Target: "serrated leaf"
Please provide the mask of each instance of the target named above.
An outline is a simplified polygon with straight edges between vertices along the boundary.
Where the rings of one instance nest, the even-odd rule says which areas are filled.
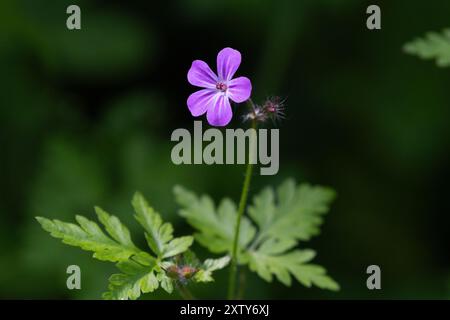
[[[307,287],[314,285],[322,289],[326,289],[334,291],[340,290],[340,285],[336,282],[326,274],[326,270],[322,267],[317,265],[311,264],[306,264],[302,265],[295,265],[288,269],[295,277],[298,281]]]
[[[228,265],[230,261],[230,257],[228,256],[224,256],[224,257],[217,259],[209,259],[205,260],[201,269],[195,274],[194,279],[197,282],[210,282],[215,280],[212,277],[212,272],[217,270],[222,269]]]
[[[277,188],[276,192],[271,188],[266,188],[254,198],[253,204],[248,210],[249,215],[259,228],[258,232],[255,238],[255,229],[249,220],[244,216],[241,227],[245,230],[240,236],[240,252],[238,259],[240,264],[248,264],[251,270],[267,281],[272,281],[274,276],[285,285],[291,285],[293,275],[299,282],[307,286],[315,285],[322,288],[337,290],[338,286],[326,273],[322,267],[307,263],[316,255],[313,250],[295,250],[299,240],[305,241],[318,234],[323,221],[322,217],[328,210],[331,202],[335,196],[334,191],[328,188],[303,184],[298,187],[292,179],[288,179]],[[195,236],[197,241],[213,252],[229,252],[233,241],[234,223],[236,219],[236,207],[232,201],[224,198],[216,210],[212,200],[207,196],[198,197],[193,193],[177,186],[174,190],[177,201],[182,208],[179,212],[191,225],[199,231]],[[212,281],[208,268],[204,267],[199,269],[194,278],[198,282]]]
[[[287,286],[291,286],[293,276],[304,285],[309,287],[313,284],[321,288],[333,290],[339,290],[339,285],[326,275],[326,271],[321,267],[307,263],[314,258],[315,252],[311,250],[295,250],[299,240],[308,240],[319,233],[319,228],[322,223],[322,215],[328,211],[329,205],[335,196],[333,190],[318,186],[311,186],[307,184],[296,186],[294,180],[288,179],[277,188],[276,192],[271,188],[266,188],[253,199],[253,204],[248,209],[249,214],[259,227],[259,232],[255,240],[246,252],[242,260],[249,264],[249,268],[266,281],[271,282],[274,276],[279,281]]]
[[[177,238],[176,238],[172,240],[165,246],[163,256],[161,257],[166,258],[171,257],[179,254],[184,252],[192,245],[193,241],[193,237],[191,236],[185,236]]]
[[[293,246],[289,241],[279,240],[285,243],[279,243],[269,240],[261,246],[259,250],[253,251],[248,251],[247,256],[250,269],[255,272],[266,281],[271,282],[274,276],[283,284],[290,286],[292,282],[291,275],[304,285],[308,287],[314,285],[323,289],[338,290],[339,288],[336,282],[326,275],[326,270],[319,266],[307,263],[314,258],[315,254],[314,250],[295,250],[284,254],[285,249],[289,249]]]
[[[293,180],[288,179],[277,188],[277,198],[272,188],[266,188],[261,193],[254,197],[253,203],[248,210],[250,217],[256,222],[259,227],[259,241],[267,237],[292,239],[299,240],[308,240],[313,236],[319,234],[319,228],[323,221],[321,216],[328,211],[330,203],[334,199],[335,195],[334,191],[328,188],[303,184],[297,187]]]
[[[424,38],[418,38],[406,44],[403,49],[406,53],[410,54],[415,55],[423,59],[435,59],[438,66],[442,67],[446,67],[450,66],[450,29],[446,29],[441,32],[443,33],[430,32],[426,34]]]
[[[77,246],[85,250],[94,252],[93,257],[100,260],[105,261],[117,262],[126,260],[131,256],[140,252],[141,251],[132,244],[125,245],[114,240],[105,235],[104,233],[96,223],[82,216],[76,216],[76,219],[80,226],[71,223],[67,223],[57,220],[51,220],[40,217],[35,217],[45,231],[49,232],[51,236],[61,239],[63,243],[73,246]]]
[[[99,207],[95,207],[95,211],[97,215],[99,220],[104,226],[109,235],[115,240],[119,243],[126,247],[136,248],[134,244],[131,239],[130,233],[127,227],[121,223],[117,217],[110,215],[105,211]]]
[[[117,217],[110,215],[99,207],[95,208],[98,218],[105,228],[107,234],[103,232],[98,224],[82,216],[75,216],[79,225],[37,217],[38,223],[53,236],[60,239],[67,244],[80,247],[85,250],[93,251],[96,258],[114,262],[121,273],[113,274],[109,280],[109,291],[102,296],[106,299],[136,299],[143,293],[151,292],[160,287],[171,294],[174,286],[173,280],[166,273],[167,269],[173,267],[179,262],[178,255],[187,251],[194,241],[192,236],[173,238],[173,229],[170,223],[164,223],[159,215],[150,207],[138,192],[133,199],[133,205],[136,211],[136,218],[146,231],[146,237],[152,250],[157,253],[157,257],[138,249],[131,240],[130,232],[120,221]],[[189,261],[193,262],[194,256],[187,254]],[[177,258],[164,260],[176,256]],[[176,268],[186,266],[182,264]],[[192,270],[196,271],[196,266]]]
[[[177,185],[174,190],[176,201],[183,208],[178,212],[181,216],[187,219],[188,223],[199,231],[195,236],[196,240],[202,245],[206,247],[214,253],[230,252],[231,251],[237,214],[236,205],[229,199],[223,199],[216,209],[213,200],[207,196],[198,197],[193,193]],[[242,217],[239,239],[239,247],[242,249],[246,247],[254,237],[256,230],[247,217]]]
[[[160,282],[161,286],[164,290],[170,294],[173,292],[173,280],[166,275],[165,273],[161,272],[162,273],[158,273],[157,277]]]
[[[159,286],[159,282],[154,270],[155,265],[145,266],[138,263],[132,260],[120,262],[116,265],[122,273],[112,275],[109,280],[109,291],[103,294],[103,299],[114,300],[125,300],[129,299],[134,300],[140,297],[141,293],[147,293],[156,290]]]
[[[284,251],[292,248],[292,242],[284,240],[275,241],[271,239],[264,242],[258,250],[248,250],[248,258],[249,268],[257,273],[262,278],[269,282],[272,282],[272,275],[275,275],[279,281],[288,286],[291,286],[291,278],[289,274],[289,265],[307,262],[311,260],[315,255],[314,251],[310,250],[296,250],[289,253],[284,253]]]
[[[169,223],[163,223],[163,222],[160,216],[148,203],[140,193],[136,193],[133,198],[132,203],[136,213],[135,218],[142,226],[146,231],[145,235],[149,246],[156,255],[161,258],[166,258],[174,256],[187,250],[192,245],[193,237],[187,236],[173,239],[173,226]]]
[[[141,252],[137,254],[132,256],[132,259],[136,262],[142,265],[147,266],[153,266],[157,264],[157,259],[146,252]]]

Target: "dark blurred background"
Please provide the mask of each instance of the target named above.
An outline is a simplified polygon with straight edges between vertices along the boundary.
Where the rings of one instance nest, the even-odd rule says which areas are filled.
[[[192,231],[177,215],[171,189],[177,183],[201,193],[209,193],[217,200],[226,195],[238,200],[244,171],[243,166],[174,166],[170,160],[170,134],[177,127],[192,128],[193,120],[186,106],[186,98],[196,89],[188,84],[186,76],[192,60],[201,58],[214,67],[217,51],[228,46],[238,49],[244,55],[238,74],[248,76],[253,81],[253,99],[259,101],[272,94],[288,98],[287,118],[281,125],[280,172],[275,176],[254,176],[251,193],[292,176],[301,181],[332,186],[339,193],[319,237],[303,246],[318,250],[317,259],[341,285],[341,291],[336,293],[304,288],[297,283],[288,289],[278,282],[269,284],[251,275],[245,298],[450,298],[449,180],[450,176],[450,69],[442,69],[401,52],[403,44],[431,30],[439,31],[450,26],[450,1],[379,1],[382,11],[382,31],[370,31],[365,27],[367,6],[377,2],[328,0],[228,1],[131,1],[1,0],[0,8],[0,298],[99,298],[106,289],[108,276],[116,270],[112,264],[93,260],[91,254],[62,244],[42,230],[34,219],[36,215],[72,221],[75,213],[94,218],[93,206],[98,205],[118,216],[129,226],[137,243],[145,244],[140,229],[132,218],[131,197],[135,190],[141,190],[163,217],[174,224],[178,236]],[[219,271],[215,285],[197,285],[192,289],[200,297],[223,298],[226,291],[227,271]],[[66,290],[66,266],[77,263],[82,269],[82,291]],[[69,31],[66,27],[66,7],[78,3],[82,12],[82,31]],[[369,291],[366,287],[366,266],[378,264],[382,271],[382,291]],[[160,291],[146,298],[171,298]],[[230,127],[241,126],[236,115]]]

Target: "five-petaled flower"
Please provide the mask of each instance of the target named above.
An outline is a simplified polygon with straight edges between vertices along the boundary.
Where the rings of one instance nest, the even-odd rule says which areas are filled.
[[[232,79],[241,62],[241,56],[240,52],[231,48],[224,48],[218,53],[217,60],[217,76],[204,61],[198,60],[193,61],[192,65],[188,73],[188,80],[192,85],[204,88],[190,95],[187,101],[188,108],[194,117],[200,116],[206,113],[209,124],[215,126],[225,126],[231,121],[232,115],[232,111],[229,99],[237,103],[243,102],[249,99],[251,93],[252,87],[250,80],[246,77],[239,77]]]

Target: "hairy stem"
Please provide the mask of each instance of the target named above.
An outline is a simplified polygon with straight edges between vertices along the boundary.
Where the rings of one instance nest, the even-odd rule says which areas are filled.
[[[250,149],[248,163],[246,169],[245,177],[240,199],[235,227],[234,237],[231,256],[230,272],[229,277],[228,295],[228,299],[233,299],[235,295],[235,291],[237,268],[237,254],[239,239],[241,219],[245,209],[251,180],[253,169],[253,164],[251,160],[253,156],[252,151],[253,153],[252,138],[250,140]],[[256,130],[256,122],[254,119],[252,122],[252,129]],[[252,107],[253,107],[252,103],[250,102]]]

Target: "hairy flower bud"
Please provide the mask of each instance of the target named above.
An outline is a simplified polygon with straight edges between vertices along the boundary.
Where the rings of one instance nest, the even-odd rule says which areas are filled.
[[[268,98],[264,103],[262,109],[263,107],[264,112],[268,118],[272,119],[275,122],[285,118],[285,100],[277,96],[275,96]]]
[[[282,100],[279,96],[275,96],[267,99],[262,105],[258,105],[251,102],[252,109],[248,113],[243,116],[243,121],[252,121],[254,120],[258,122],[265,122],[269,119],[275,122],[285,118],[285,112],[284,114],[285,106],[285,100]]]

